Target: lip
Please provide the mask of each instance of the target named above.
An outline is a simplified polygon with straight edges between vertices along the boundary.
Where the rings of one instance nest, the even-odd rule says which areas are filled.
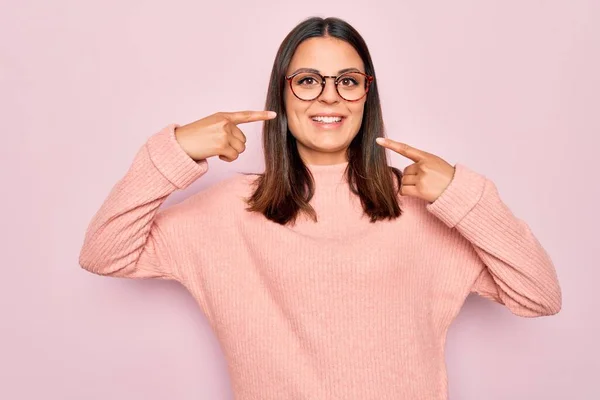
[[[337,117],[346,118],[346,116],[338,113],[320,113],[311,115],[310,116],[311,119],[318,116],[325,117]]]

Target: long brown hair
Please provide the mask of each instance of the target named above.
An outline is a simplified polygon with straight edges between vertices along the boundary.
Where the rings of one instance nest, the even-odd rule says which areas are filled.
[[[268,219],[283,225],[295,222],[299,212],[305,212],[317,222],[316,213],[309,203],[314,194],[314,182],[310,171],[301,158],[297,148],[296,140],[288,128],[284,102],[285,76],[295,50],[306,39],[316,37],[332,37],[346,41],[355,48],[364,63],[366,73],[375,77],[375,72],[367,45],[358,32],[348,23],[338,18],[328,18],[312,17],[298,24],[285,38],[280,46],[275,58],[270,79],[265,109],[277,112],[277,118],[265,121],[263,127],[263,146],[265,161],[265,171],[255,180],[256,189],[248,200],[249,206],[246,210],[260,212]],[[371,222],[399,217],[402,213],[397,196],[399,190],[402,173],[398,169],[388,166],[385,149],[375,143],[375,137],[385,137],[380,100],[376,78],[370,86],[365,104],[362,125],[347,150],[348,167],[345,172],[352,192],[359,196],[365,213],[369,216]]]

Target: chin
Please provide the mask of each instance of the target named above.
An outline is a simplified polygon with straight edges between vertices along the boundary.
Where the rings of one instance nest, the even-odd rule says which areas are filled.
[[[344,142],[343,144],[337,143],[326,144],[320,143],[310,143],[307,145],[303,145],[305,155],[311,154],[311,157],[327,156],[328,159],[331,156],[336,156],[336,159],[338,154],[345,154],[348,146]]]
[[[299,131],[303,133],[300,135],[294,135],[298,143],[307,151],[313,153],[317,153],[330,154],[344,152],[358,132],[359,127],[356,127],[356,132],[353,134],[347,125],[341,129],[316,129],[310,122],[307,126],[303,124]],[[352,122],[348,120],[344,123]]]
[[[338,137],[330,137],[328,138],[324,137],[319,138],[310,138],[308,147],[316,151],[331,153],[329,152],[337,152],[345,149],[350,145],[350,141],[342,140]]]

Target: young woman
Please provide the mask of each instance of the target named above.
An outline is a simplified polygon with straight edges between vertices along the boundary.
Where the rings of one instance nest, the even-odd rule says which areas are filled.
[[[90,224],[80,256],[80,266],[96,274],[132,278],[156,278],[177,280],[191,292],[213,327],[227,358],[235,399],[446,399],[447,393],[444,347],[447,330],[471,291],[505,305],[517,316],[532,317],[556,314],[561,309],[561,293],[553,263],[525,222],[515,217],[500,198],[493,182],[461,164],[451,165],[436,155],[385,138],[375,71],[366,44],[357,31],[339,18],[310,18],[293,29],[280,46],[272,70],[265,111],[221,112],[186,125],[170,124],[150,137],[140,150],[127,174],[118,182]],[[194,195],[174,206],[158,209],[172,192],[185,188],[206,173],[211,156],[231,162],[245,149],[246,139],[238,124],[262,120],[266,171],[258,175],[238,174]],[[402,172],[387,165],[386,147],[414,161]]]

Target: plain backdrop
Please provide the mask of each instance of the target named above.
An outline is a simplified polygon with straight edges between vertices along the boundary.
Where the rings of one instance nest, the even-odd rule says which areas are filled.
[[[556,316],[532,319],[516,317],[502,306],[472,295],[450,330],[446,353],[451,400],[599,399],[600,343],[598,232],[599,221],[598,154],[600,147],[600,2],[594,0],[548,1],[292,1],[125,1],[3,1],[0,9],[1,183],[0,399],[98,400],[102,399],[153,400],[232,399],[227,369],[219,344],[191,295],[176,283],[103,278],[80,269],[77,259],[88,223],[148,137],[173,121],[184,125],[214,112],[263,108],[273,57],[286,34],[303,19],[312,15],[341,17],[355,26],[366,40],[373,56],[388,135],[453,162],[461,162],[492,179],[512,211],[527,222],[555,262],[564,294],[563,310]],[[261,123],[242,126],[248,138],[247,151],[234,164],[212,159],[209,173],[185,190],[168,198],[166,207],[237,172],[262,171]],[[392,155],[391,164],[404,169],[411,161]]]

